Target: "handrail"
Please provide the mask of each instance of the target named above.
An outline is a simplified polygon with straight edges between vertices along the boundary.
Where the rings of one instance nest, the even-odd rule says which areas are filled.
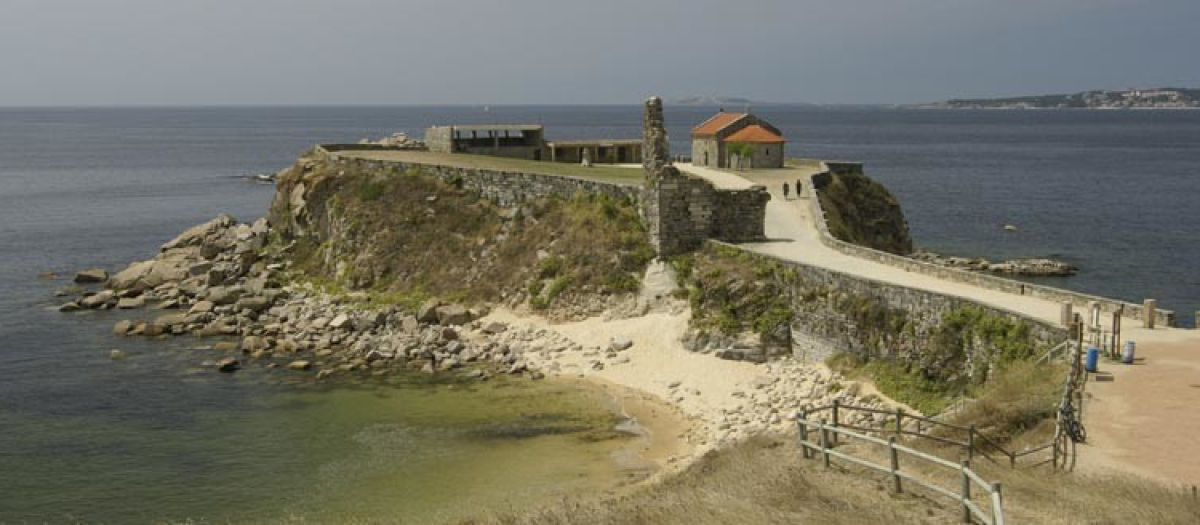
[[[888,474],[892,477],[894,490],[901,493],[903,480],[908,480],[962,505],[964,522],[978,521],[988,525],[1002,525],[1004,521],[1000,483],[990,483],[970,468],[968,460],[958,464],[897,443],[894,437],[885,440],[841,427],[828,425],[824,420],[816,421],[800,418],[797,422],[802,452],[805,458],[812,458],[814,453],[823,456],[824,464],[829,467],[831,457],[847,461],[863,467]],[[900,457],[921,459],[946,470],[957,472],[961,475],[962,483],[958,492],[901,469]],[[834,443],[839,436],[887,448],[890,461],[887,466],[834,449]],[[978,487],[986,497],[988,509],[983,508],[972,500],[972,487]],[[815,430],[818,440],[817,444],[810,443],[810,434]]]

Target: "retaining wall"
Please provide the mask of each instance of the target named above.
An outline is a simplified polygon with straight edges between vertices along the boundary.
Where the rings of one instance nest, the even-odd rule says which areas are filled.
[[[707,238],[737,243],[765,240],[765,212],[770,196],[765,187],[757,186],[742,190],[717,189],[709,180],[682,172],[672,166],[666,166],[647,182],[645,215],[652,242],[660,256],[666,256],[689,252],[699,248]]]
[[[952,357],[931,353],[930,343],[944,323],[946,314],[974,307],[988,316],[1004,318],[1026,326],[1039,347],[1048,348],[1065,340],[1069,334],[1067,329],[1018,312],[981,304],[969,299],[870,279],[746,250],[731,244],[709,241],[712,245],[740,251],[749,263],[774,262],[793,274],[781,280],[794,316],[791,323],[792,355],[803,360],[822,360],[839,351],[851,352],[872,359],[881,358],[901,360],[949,375],[986,373],[995,361],[995,349],[976,341],[969,341],[965,362],[955,362]]]
[[[949,281],[965,283],[987,289],[1029,296],[1056,302],[1070,302],[1077,311],[1085,311],[1090,302],[1096,302],[1104,313],[1111,313],[1123,308],[1124,316],[1144,321],[1145,313],[1143,305],[1047,286],[1028,283],[987,274],[946,267],[864,247],[837,239],[830,234],[818,193],[830,181],[833,174],[855,171],[861,172],[862,165],[858,163],[836,162],[822,162],[823,172],[812,175],[810,186],[814,192],[808,201],[822,243],[835,250],[856,257]],[[1175,313],[1169,310],[1155,309],[1155,326],[1175,326]]]

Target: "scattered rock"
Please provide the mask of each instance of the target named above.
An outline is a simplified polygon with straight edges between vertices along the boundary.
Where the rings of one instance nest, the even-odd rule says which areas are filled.
[[[509,328],[505,324],[498,322],[492,321],[494,322],[490,322],[482,328],[483,332],[490,335],[494,335],[499,334],[504,332]]]
[[[439,324],[449,326],[457,326],[464,325],[471,322],[472,318],[468,309],[460,305],[445,305],[436,308],[436,313]]]
[[[127,358],[128,354],[122,350],[116,349],[112,349],[114,350],[110,350],[109,356],[111,360],[122,360]]]
[[[312,364],[310,361],[304,360],[298,360],[292,362],[287,365],[287,368],[291,370],[303,371],[311,369]]]
[[[72,301],[64,304],[58,307],[58,311],[63,312],[72,312],[80,310],[81,308],[80,304],[76,302]]]
[[[75,283],[83,284],[102,283],[108,280],[109,276],[108,272],[103,269],[89,269],[80,271],[75,275],[74,280]]]
[[[248,310],[256,313],[260,313],[270,307],[270,301],[264,297],[252,296],[254,297],[242,297],[236,301],[236,308],[240,310]]]
[[[614,351],[622,351],[630,348],[634,345],[633,341],[626,337],[622,336],[612,337],[610,341],[609,348]]]
[[[228,352],[237,350],[237,343],[226,341],[215,343],[212,349],[216,351]]]
[[[420,323],[434,323],[438,322],[438,314],[437,310],[441,303],[437,300],[428,300],[419,309],[416,318]]]
[[[144,307],[146,302],[144,296],[139,296],[137,297],[128,297],[119,299],[117,306],[118,309],[138,309]]]
[[[216,362],[215,366],[218,371],[224,373],[231,373],[240,368],[240,362],[236,359],[232,357],[227,357],[220,359]]]
[[[113,330],[114,335],[124,335],[130,332],[134,325],[133,321],[129,320],[122,320],[115,323]]]

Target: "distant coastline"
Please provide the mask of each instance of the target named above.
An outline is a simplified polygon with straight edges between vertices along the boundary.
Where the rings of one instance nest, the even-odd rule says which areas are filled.
[[[953,99],[941,102],[909,105],[904,107],[918,109],[1099,109],[1103,110],[1128,109],[1200,109],[1200,89],[1188,88],[1162,87],[1162,88],[1111,90],[1096,90],[1065,94],[1034,95],[1002,98],[978,99]]]

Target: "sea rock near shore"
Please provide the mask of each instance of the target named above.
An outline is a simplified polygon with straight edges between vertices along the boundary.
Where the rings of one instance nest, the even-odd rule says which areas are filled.
[[[978,272],[1037,277],[1044,276],[1069,276],[1077,273],[1078,268],[1065,262],[1047,258],[1026,258],[1010,260],[998,263],[994,263],[984,258],[971,258],[941,255],[936,253],[923,251],[911,255],[913,259],[946,267]]]
[[[74,278],[74,282],[78,284],[84,284],[101,283],[107,281],[109,276],[107,271],[103,269],[88,269],[77,272]]]

